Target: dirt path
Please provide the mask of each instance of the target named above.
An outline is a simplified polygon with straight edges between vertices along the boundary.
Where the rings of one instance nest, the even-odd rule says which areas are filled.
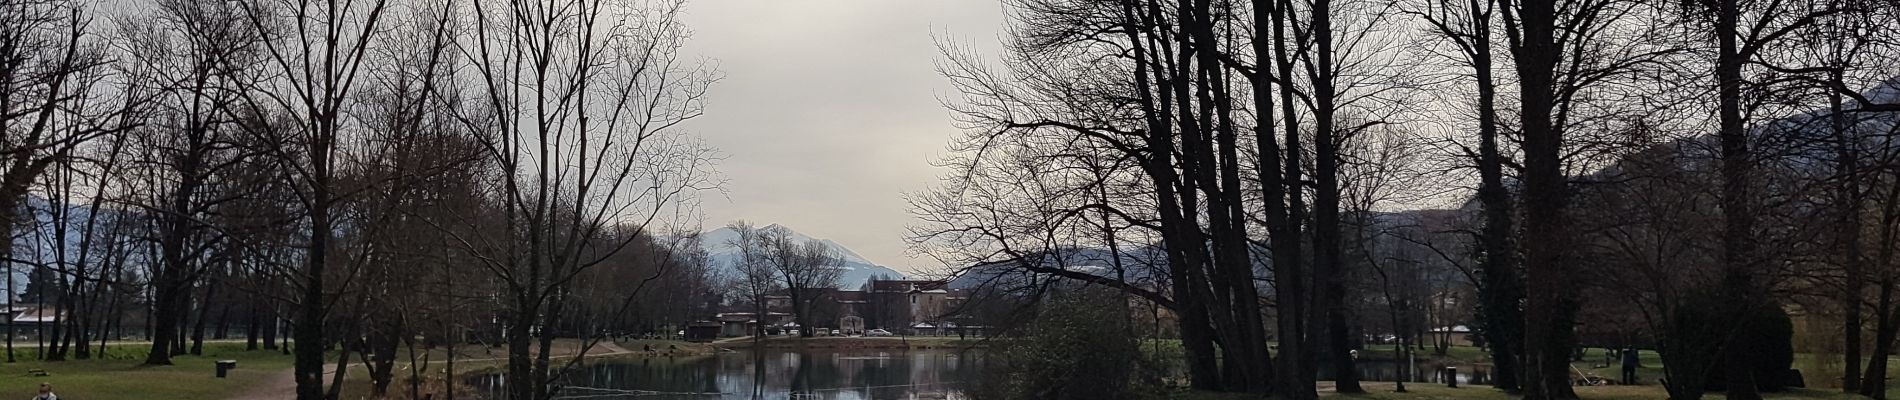
[[[271,400],[292,399],[296,398],[296,385],[294,369],[289,369],[276,374],[269,379],[229,399],[230,400]],[[336,366],[332,364],[325,364],[324,380],[326,384],[336,373]]]

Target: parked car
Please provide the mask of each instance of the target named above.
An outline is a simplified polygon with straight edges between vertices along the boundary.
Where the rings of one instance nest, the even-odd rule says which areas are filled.
[[[786,334],[792,336],[799,336],[802,332],[798,329],[789,329]]]
[[[894,336],[891,332],[881,329],[873,329],[866,331],[865,336],[874,337],[885,337]]]

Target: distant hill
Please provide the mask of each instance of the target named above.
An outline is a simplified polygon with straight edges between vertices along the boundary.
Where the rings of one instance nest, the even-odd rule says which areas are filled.
[[[855,289],[874,276],[902,278],[906,275],[866,259],[843,245],[828,239],[818,239],[844,259],[843,271],[839,281],[840,288]],[[700,242],[702,247],[708,255],[710,264],[715,268],[736,275],[736,264],[739,259],[739,250],[728,243],[739,235],[730,228],[723,227],[701,233]],[[773,224],[760,228],[766,230],[778,230],[786,232],[795,240],[801,242],[814,238],[778,224]]]
[[[1036,266],[1047,268],[1061,268],[1070,271],[1108,278],[1114,278],[1138,285],[1155,285],[1165,280],[1166,266],[1163,250],[1156,246],[1133,246],[1123,249],[1119,254],[1101,248],[1071,247],[1028,255]],[[1007,287],[1020,286],[1030,283],[1031,275],[1018,262],[1013,260],[981,264],[963,270],[950,280],[949,286],[953,288],[973,288],[986,285],[995,285]],[[1114,267],[1119,264],[1123,268],[1119,271]]]

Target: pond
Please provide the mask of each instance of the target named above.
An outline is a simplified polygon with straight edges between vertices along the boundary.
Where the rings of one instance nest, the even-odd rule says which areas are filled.
[[[567,399],[798,399],[802,400],[965,399],[958,387],[977,378],[980,350],[807,349],[803,350],[764,349],[728,352],[717,355],[675,359],[653,358],[595,363],[569,373],[560,398]],[[501,398],[503,383],[498,376],[485,376],[470,381],[480,390],[491,392],[493,398]]]
[[[1469,385],[1474,384],[1487,385],[1491,384],[1488,368],[1466,364],[1454,364],[1422,360],[1407,366],[1392,361],[1372,360],[1360,360],[1356,365],[1360,379],[1364,381],[1387,382],[1398,380],[1403,370],[1409,382],[1443,384],[1448,375],[1455,376],[1459,385]],[[1331,379],[1326,374],[1322,374],[1322,379]],[[1455,370],[1448,371],[1446,367],[1455,367]]]
[[[578,368],[565,379],[561,399],[722,399],[875,400],[898,399],[966,400],[963,389],[978,382],[981,369],[981,350],[929,349],[898,350],[884,349],[781,349],[741,350],[706,356],[605,361]],[[1392,381],[1400,375],[1397,362],[1366,360],[1356,364],[1364,381]],[[1411,377],[1414,382],[1444,383],[1446,365],[1422,360]],[[1455,374],[1460,384],[1488,384],[1488,370],[1460,364]],[[490,398],[503,398],[503,380],[496,376],[481,376],[470,381],[478,390],[487,391]]]

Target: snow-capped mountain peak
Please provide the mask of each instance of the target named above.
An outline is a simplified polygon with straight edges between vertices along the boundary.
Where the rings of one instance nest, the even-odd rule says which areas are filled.
[[[902,278],[903,274],[873,262],[856,253],[843,245],[829,239],[815,238],[779,224],[770,224],[759,229],[785,233],[796,242],[803,242],[816,239],[828,247],[844,261],[843,272],[838,285],[843,288],[857,288],[867,280],[875,276]],[[734,270],[739,257],[739,249],[731,245],[732,241],[738,237],[738,233],[727,226],[703,232],[700,236],[700,244],[706,252],[713,267],[730,272]]]

